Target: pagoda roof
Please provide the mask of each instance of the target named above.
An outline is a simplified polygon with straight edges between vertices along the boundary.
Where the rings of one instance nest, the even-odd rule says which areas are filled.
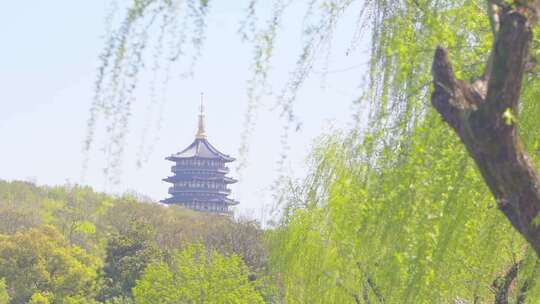
[[[206,138],[196,138],[192,144],[182,151],[174,154],[166,158],[173,161],[177,159],[196,158],[214,159],[218,159],[227,162],[231,162],[235,160],[234,158],[228,155],[221,152],[211,145]]]

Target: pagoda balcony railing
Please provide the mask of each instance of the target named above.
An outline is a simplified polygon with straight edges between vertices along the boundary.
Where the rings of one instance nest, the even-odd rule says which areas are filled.
[[[190,166],[176,165],[172,167],[172,171],[176,173],[184,172],[189,171],[198,172],[213,173],[217,172],[226,174],[230,172],[230,169],[227,167],[220,167],[214,168],[204,167]]]
[[[190,193],[188,192],[197,193],[202,193],[206,192],[207,193],[211,193],[222,194],[227,195],[231,193],[231,189],[220,189],[205,187],[194,188],[184,187],[178,187],[174,186],[169,188],[169,194],[178,193]]]
[[[211,162],[209,163],[204,161],[190,160],[183,160],[179,161],[176,161],[176,164],[184,166],[201,167],[218,168],[226,166],[221,162],[218,163],[216,162]]]
[[[201,207],[197,207],[189,206],[189,204],[184,204],[184,206],[188,208],[196,211],[213,213],[216,214],[230,216],[234,215],[234,213],[232,210],[228,210],[228,208],[213,208],[209,207],[207,208]]]

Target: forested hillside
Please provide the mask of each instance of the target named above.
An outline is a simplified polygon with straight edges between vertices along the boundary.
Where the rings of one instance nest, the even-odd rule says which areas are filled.
[[[77,186],[39,187],[29,182],[0,182],[0,303],[24,303],[253,303],[271,301],[273,295],[266,272],[268,257],[263,240],[264,234],[256,222],[193,212],[179,208],[162,206],[131,195],[116,197],[95,192],[90,188]]]

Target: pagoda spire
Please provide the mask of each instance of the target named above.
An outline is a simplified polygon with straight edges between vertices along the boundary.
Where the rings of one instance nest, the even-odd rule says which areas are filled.
[[[204,103],[204,93],[201,93],[201,99],[200,110],[198,126],[198,130],[196,134],[196,138],[199,139],[206,139],[207,135],[206,136],[205,122]]]

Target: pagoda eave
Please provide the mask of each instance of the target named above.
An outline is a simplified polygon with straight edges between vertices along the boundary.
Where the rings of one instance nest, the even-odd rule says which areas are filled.
[[[239,202],[235,200],[230,199],[226,199],[226,201],[224,202],[226,202],[228,206],[234,206],[239,204]]]
[[[210,196],[225,196],[230,194],[232,190],[228,189],[224,190],[206,189],[188,189],[190,188],[182,189],[174,189],[171,187],[168,192],[170,194],[180,194],[191,193],[204,194]]]
[[[220,160],[226,163],[233,162],[237,159],[230,157],[215,157],[217,158],[211,157],[205,157],[197,156],[183,157],[172,155],[165,158],[166,160],[174,162],[177,162],[181,160],[193,160],[197,159],[204,160]]]
[[[169,205],[182,205],[197,202],[221,203],[228,205],[229,206],[234,206],[239,204],[239,202],[235,200],[229,199],[228,198],[224,199],[212,200],[213,199],[205,200],[181,200],[181,201],[173,197],[159,201],[162,203]]]

